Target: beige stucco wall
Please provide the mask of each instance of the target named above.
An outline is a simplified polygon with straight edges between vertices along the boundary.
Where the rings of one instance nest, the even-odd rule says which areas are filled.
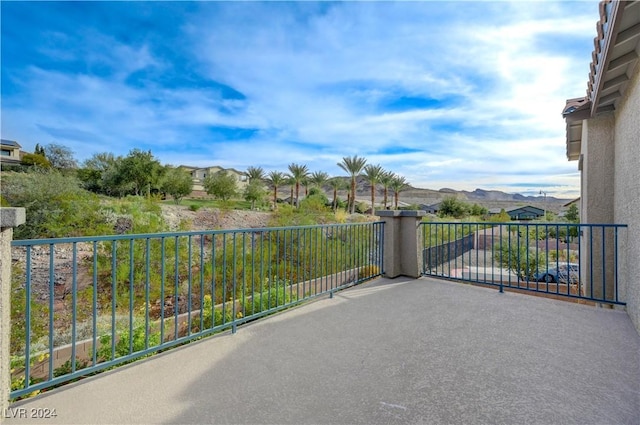
[[[622,241],[624,245],[621,250],[621,281],[625,286],[624,290],[627,302],[627,310],[636,328],[640,333],[640,64],[636,69],[627,89],[617,109],[615,119],[615,171],[614,222],[629,225],[628,229]]]
[[[613,113],[586,120],[583,124],[583,141],[581,146],[582,162],[582,172],[581,177],[582,193],[581,222],[588,224],[609,224],[614,222],[615,140],[615,119]],[[614,280],[615,276],[614,263],[614,243],[613,232],[607,232],[603,235],[602,231],[598,228],[592,233],[589,228],[584,228],[581,240],[581,281],[586,295],[599,298],[604,296],[608,299],[614,299],[615,295]],[[608,282],[605,295],[603,293],[603,282]],[[606,240],[604,251],[602,239],[604,235]]]

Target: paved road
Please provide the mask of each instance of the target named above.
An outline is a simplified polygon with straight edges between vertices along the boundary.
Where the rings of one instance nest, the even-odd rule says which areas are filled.
[[[382,279],[337,293],[333,299],[325,298],[238,329],[237,335],[222,334],[50,392],[32,400],[15,404],[8,413],[38,413],[41,408],[56,409],[56,420],[10,419],[6,423],[147,423],[170,424],[174,423],[397,424],[415,423],[598,424],[640,424],[640,338],[625,313],[552,300],[433,279]]]

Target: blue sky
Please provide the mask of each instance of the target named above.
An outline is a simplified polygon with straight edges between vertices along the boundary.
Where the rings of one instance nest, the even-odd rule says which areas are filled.
[[[414,186],[426,188],[489,189],[570,197],[579,194],[578,164],[565,160],[565,123],[560,114],[567,98],[584,96],[598,17],[598,1],[566,2],[5,2],[1,6],[1,85],[2,138],[18,141],[26,151],[32,151],[36,143],[68,145],[80,162],[102,151],[124,156],[133,148],[149,150],[164,164],[204,166],[217,165],[243,170],[252,165],[284,172],[292,161],[335,176],[344,174],[336,165],[345,156],[357,155],[404,176]]]

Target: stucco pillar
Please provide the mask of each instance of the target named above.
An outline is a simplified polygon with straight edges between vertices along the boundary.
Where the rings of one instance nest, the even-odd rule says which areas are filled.
[[[3,413],[8,406],[11,382],[10,359],[10,335],[11,319],[10,314],[11,310],[10,306],[11,290],[11,264],[12,260],[11,251],[11,243],[13,236],[13,228],[25,223],[25,208],[0,208],[0,412]]]
[[[394,278],[402,275],[417,278],[421,276],[422,262],[422,252],[420,242],[419,224],[425,215],[425,211],[411,211],[383,210],[376,213],[385,222],[384,229],[384,276],[390,278]]]
[[[582,159],[582,171],[581,176],[582,194],[581,222],[587,224],[609,224],[614,223],[615,141],[615,119],[613,114],[606,114],[583,121],[583,140],[581,149]],[[584,227],[581,242],[582,259],[581,270],[581,281],[586,294],[599,298],[605,296],[609,299],[614,299],[614,281],[615,277],[614,260],[614,240],[612,231],[602,232],[600,228],[593,231]],[[603,281],[605,285],[603,294]],[[590,287],[593,283],[592,292]]]

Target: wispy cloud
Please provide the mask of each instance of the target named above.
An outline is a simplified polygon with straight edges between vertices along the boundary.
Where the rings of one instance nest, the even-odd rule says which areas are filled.
[[[477,187],[523,192],[545,187],[548,194],[573,195],[579,190],[576,166],[564,157],[564,122],[559,115],[565,99],[583,94],[597,16],[596,2],[401,2],[291,3],[287,2],[103,3],[2,3],[2,137],[18,140],[28,151],[37,143],[62,143],[72,148],[80,160],[105,150],[124,156],[131,148],[149,149],[166,164],[219,165],[243,169],[251,165],[284,171],[290,162],[306,163],[310,169],[340,174],[337,164],[343,156],[358,154],[406,177],[413,185],[432,188],[449,187],[471,190]]]

